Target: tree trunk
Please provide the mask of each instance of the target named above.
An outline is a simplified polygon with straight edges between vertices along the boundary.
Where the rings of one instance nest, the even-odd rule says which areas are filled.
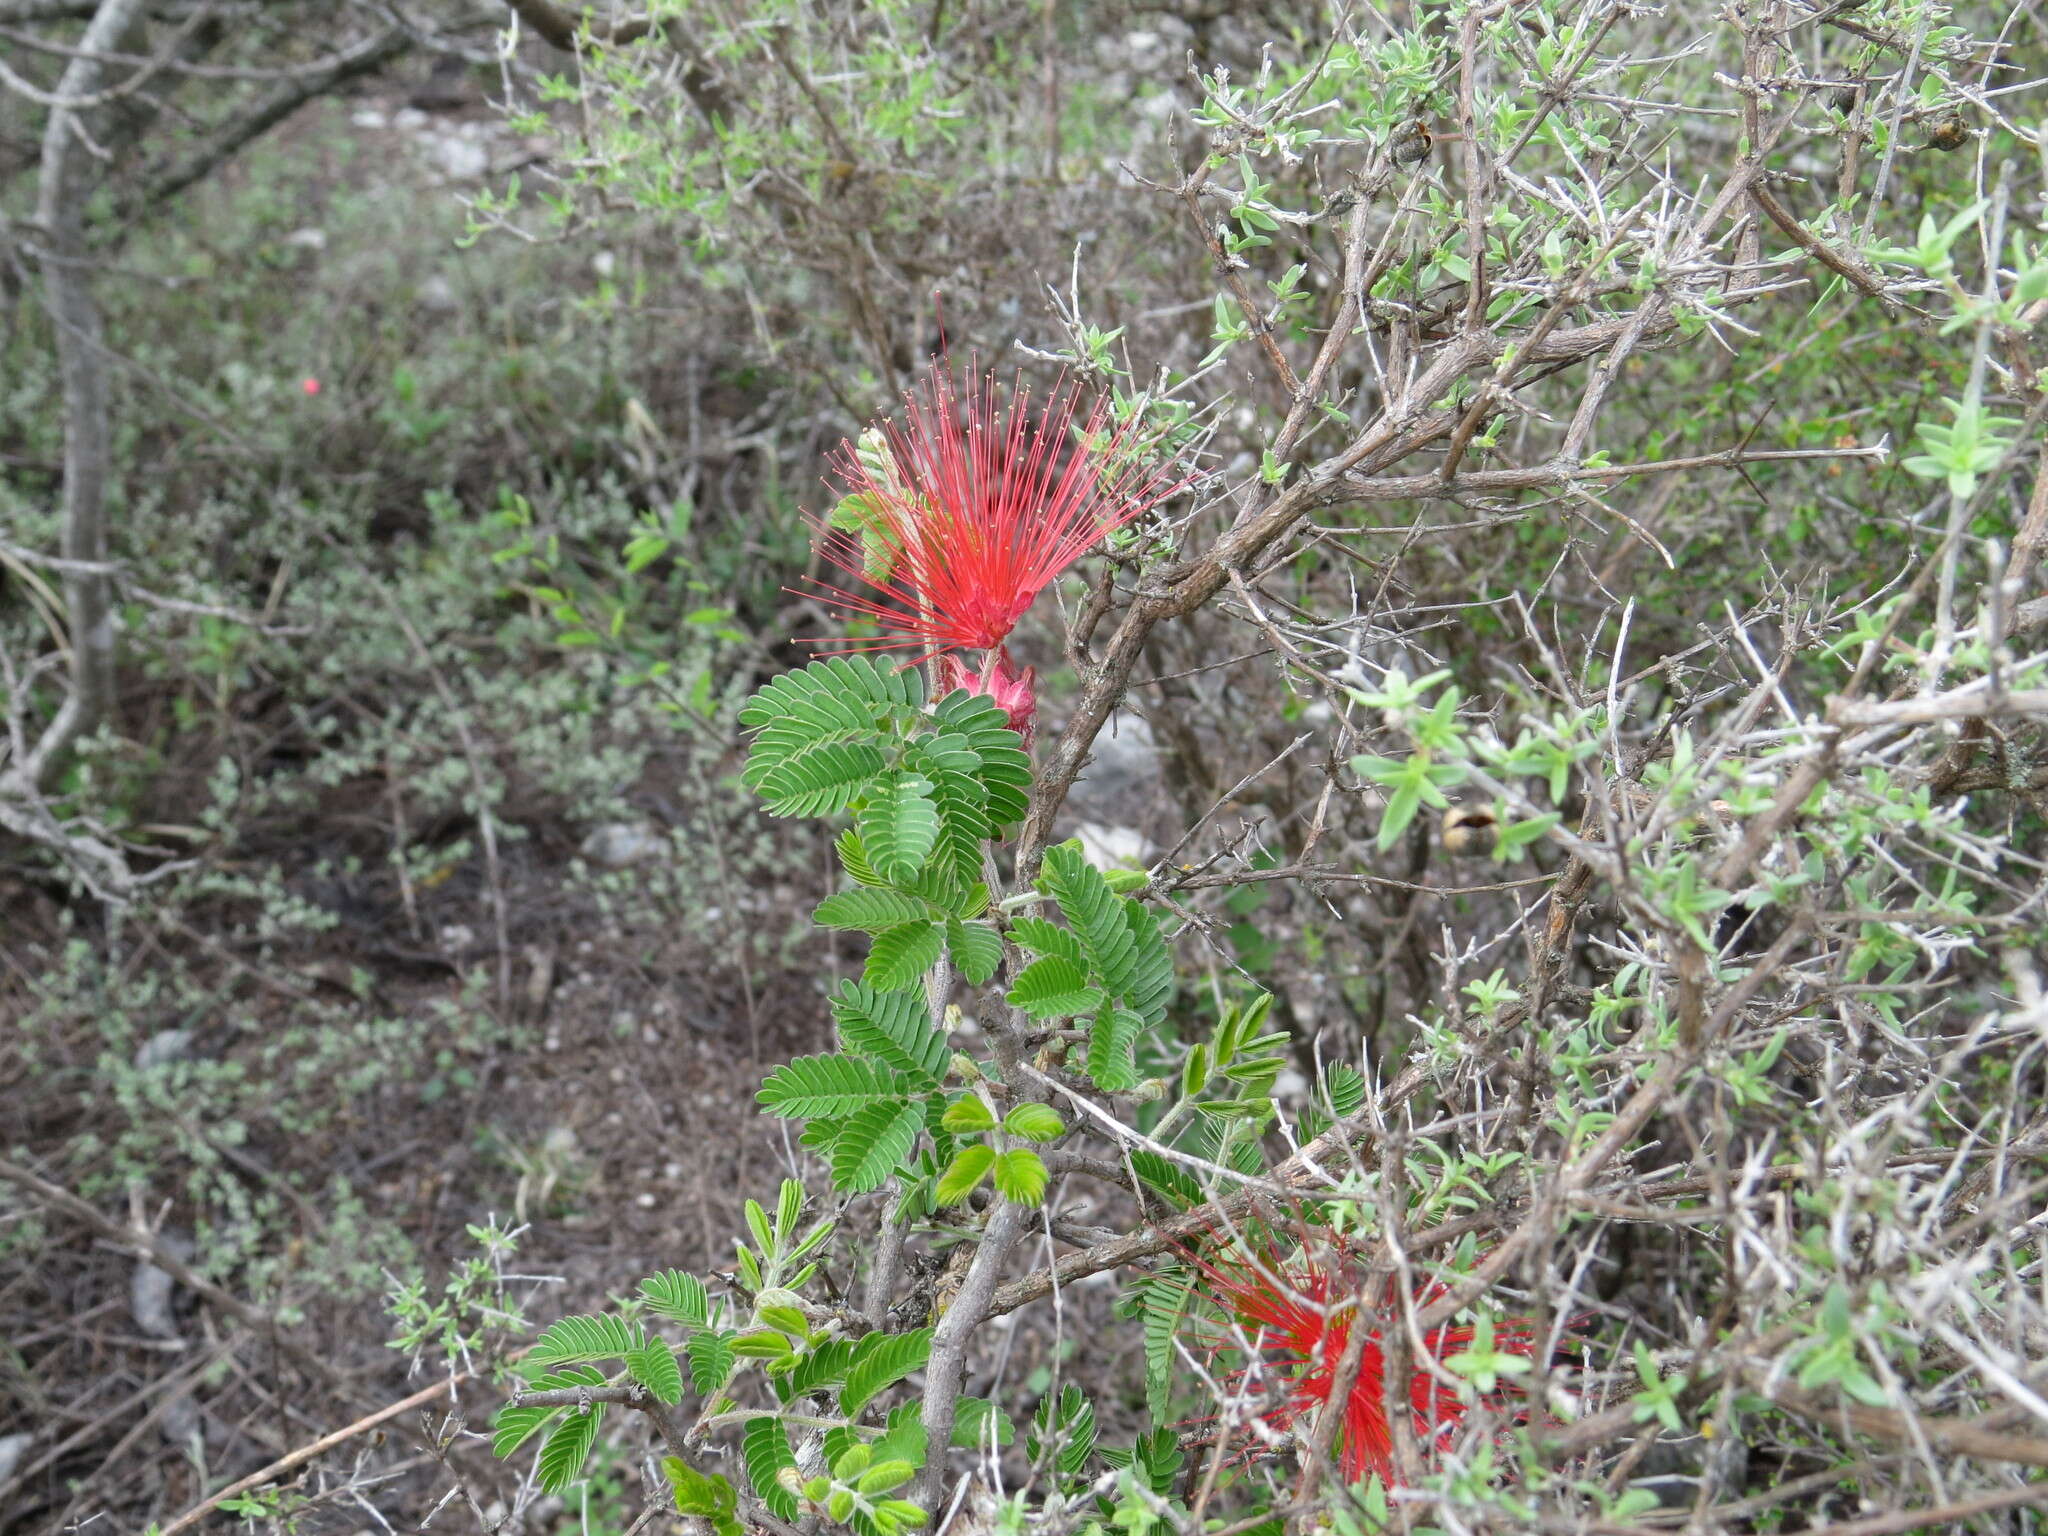
[[[93,183],[88,162],[97,146],[87,135],[85,101],[100,89],[105,67],[98,55],[114,50],[140,11],[144,0],[102,0],[57,88],[60,104],[51,107],[44,136],[37,212],[42,236],[41,268],[46,305],[53,320],[65,409],[62,553],[66,560],[104,568],[107,558],[106,487],[111,449],[111,426],[102,320],[91,286],[84,235],[85,211]],[[38,788],[70,744],[105,718],[113,692],[115,650],[110,578],[104,570],[71,566],[64,573],[72,655],[70,692],[35,748],[24,774]]]

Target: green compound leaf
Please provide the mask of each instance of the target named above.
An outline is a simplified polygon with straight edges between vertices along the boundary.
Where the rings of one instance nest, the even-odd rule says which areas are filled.
[[[689,1360],[693,1388],[698,1394],[706,1396],[721,1389],[730,1374],[737,1357],[732,1341],[734,1336],[724,1331],[703,1330],[692,1334],[685,1344],[685,1351]]]
[[[929,918],[927,904],[917,897],[898,890],[861,887],[830,896],[814,910],[813,920],[827,928],[875,933]]]
[[[837,839],[835,846],[842,864],[850,877],[863,887],[878,887],[886,884],[872,867],[855,829],[849,827]]]
[[[1092,1011],[1102,1005],[1101,993],[1087,985],[1087,976],[1079,964],[1062,956],[1048,955],[1034,962],[1017,975],[1007,998],[1008,1002],[1035,1018],[1066,1016]]]
[[[1052,896],[1083,946],[1090,968],[1110,993],[1123,997],[1130,987],[1138,943],[1125,914],[1126,901],[1112,892],[1100,872],[1088,863],[1078,844],[1070,842],[1046,850],[1040,883]]]
[[[852,1342],[836,1338],[817,1345],[806,1353],[784,1380],[785,1401],[792,1401],[812,1391],[843,1381],[854,1351]]]
[[[914,985],[938,962],[942,946],[940,926],[931,922],[923,920],[879,933],[874,937],[862,979],[869,985],[884,990],[904,989]]]
[[[790,1489],[783,1484],[778,1475],[785,1468],[795,1470],[796,1463],[784,1425],[771,1415],[750,1419],[744,1429],[742,1441],[743,1456],[751,1486],[768,1510],[782,1521],[794,1521],[797,1516],[797,1499]]]
[[[638,1332],[618,1318],[606,1316],[573,1316],[560,1320],[548,1328],[535,1343],[528,1357],[530,1363],[539,1367],[623,1358],[639,1344]]]
[[[1108,1008],[1099,1013],[1092,1027],[1086,1066],[1088,1074],[1097,1086],[1107,1092],[1125,1092],[1137,1087],[1140,1080],[1133,1058],[1133,1047],[1144,1021],[1128,1008]]]
[[[1007,713],[984,696],[960,690],[939,701],[932,714],[942,732],[962,737],[980,759],[979,778],[986,800],[986,816],[993,829],[1001,829],[1021,820],[1027,811],[1032,780],[1030,761],[1020,736],[1009,727]]]
[[[843,1119],[816,1118],[807,1121],[799,1138],[800,1144],[812,1150],[829,1161],[831,1151],[846,1123]]]
[[[562,1407],[520,1406],[508,1405],[498,1411],[493,1420],[493,1453],[500,1458],[508,1456],[547,1423],[568,1410]],[[581,1387],[595,1387],[607,1384],[605,1374],[588,1365],[554,1373],[539,1375],[527,1381],[522,1390],[535,1392]]]
[[[559,1493],[578,1477],[595,1442],[605,1414],[606,1404],[593,1402],[586,1412],[569,1409],[547,1438],[536,1463],[540,1485],[545,1492]]]
[[[1155,1027],[1164,1021],[1176,981],[1171,953],[1161,933],[1154,913],[1135,901],[1120,897],[1132,942],[1132,951],[1122,995],[1127,1005],[1147,1027]]]
[[[696,1276],[672,1269],[644,1279],[639,1287],[641,1296],[656,1313],[671,1320],[701,1328],[707,1325],[709,1318],[709,1298],[704,1284]]]
[[[1078,966],[1086,967],[1086,957],[1079,938],[1069,930],[1040,917],[1020,916],[1012,921],[1010,928],[1011,937],[1020,945],[1039,954],[1066,958]]]
[[[996,1163],[997,1154],[985,1144],[976,1143],[962,1149],[938,1182],[933,1197],[936,1204],[943,1206],[957,1203],[977,1188]]]
[[[821,817],[843,810],[862,795],[886,767],[880,749],[865,743],[842,744],[825,743],[781,763],[763,777],[757,787],[773,816]]]
[[[1147,1405],[1155,1423],[1164,1421],[1168,1412],[1173,1362],[1176,1357],[1175,1342],[1188,1309],[1194,1278],[1193,1271],[1180,1270],[1150,1277],[1140,1288],[1146,1370]]]
[[[847,1119],[831,1151],[832,1182],[836,1188],[858,1192],[876,1189],[903,1165],[923,1125],[926,1111],[921,1101],[876,1103]]]
[[[501,1458],[509,1456],[540,1428],[565,1410],[557,1407],[508,1407],[499,1409],[493,1420],[493,1454]]]
[[[830,1001],[841,1042],[846,1049],[872,1057],[909,1078],[916,1090],[928,1089],[942,1082],[950,1060],[946,1040],[931,1024],[924,990],[880,990],[856,981],[844,981]]]
[[[937,842],[940,830],[939,810],[932,801],[932,782],[918,774],[898,772],[882,780],[869,791],[855,823],[871,867],[886,879],[899,884],[913,880],[925,864]]]
[[[946,924],[947,946],[954,967],[968,984],[980,986],[992,978],[1001,960],[1001,941],[994,929],[984,922],[964,922],[957,918],[949,918]]]
[[[771,1113],[786,1118],[842,1118],[875,1104],[899,1105],[914,1089],[904,1077],[864,1058],[842,1055],[797,1057],[768,1075],[758,1093],[758,1102]]]
[[[997,1446],[1006,1446],[1013,1442],[1015,1435],[1014,1424],[1000,1407],[988,1399],[964,1395],[958,1399],[952,1442],[955,1447],[974,1448],[987,1446],[992,1441]]]
[[[1076,1476],[1084,1469],[1093,1453],[1096,1439],[1096,1417],[1092,1405],[1078,1386],[1065,1387],[1056,1404],[1050,1394],[1042,1399],[1026,1439],[1026,1455],[1033,1464],[1037,1464],[1046,1441],[1056,1446],[1054,1465],[1066,1478]]]
[[[1367,1083],[1364,1074],[1356,1068],[1345,1063],[1333,1063],[1326,1068],[1323,1077],[1323,1090],[1332,1112],[1340,1118],[1357,1112],[1365,1102]]]
[[[943,735],[917,744],[905,758],[905,766],[925,776],[931,784],[931,798],[940,816],[940,830],[935,849],[935,867],[961,886],[973,883],[981,872],[984,843],[995,831],[987,817],[987,792],[978,775],[982,760],[959,735]]]
[[[1140,1150],[1131,1152],[1132,1166],[1140,1181],[1149,1189],[1165,1197],[1179,1208],[1186,1209],[1200,1203],[1205,1198],[1201,1186],[1185,1168],[1154,1152]]]
[[[895,670],[878,667],[866,657],[829,658],[777,677],[754,694],[741,709],[740,724],[759,733],[745,774],[750,785],[783,755],[833,734],[872,729],[886,715],[917,709],[923,702],[922,680],[914,669]]]
[[[626,1369],[631,1377],[662,1403],[672,1405],[680,1402],[683,1388],[682,1375],[672,1346],[663,1338],[650,1338],[625,1357]]]
[[[849,1365],[840,1398],[841,1412],[850,1417],[856,1415],[876,1394],[921,1368],[929,1358],[933,1329],[926,1328],[897,1334],[870,1333],[858,1341],[853,1359]]]
[[[661,1465],[671,1485],[678,1513],[699,1517],[710,1523],[717,1536],[742,1536],[743,1528],[736,1517],[737,1493],[728,1479],[721,1475],[706,1476],[675,1457],[667,1457]]]

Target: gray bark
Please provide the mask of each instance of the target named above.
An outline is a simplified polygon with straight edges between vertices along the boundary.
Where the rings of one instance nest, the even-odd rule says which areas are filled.
[[[42,273],[45,302],[53,320],[65,411],[62,556],[67,560],[103,566],[108,556],[106,493],[111,449],[111,426],[102,320],[86,266],[85,209],[92,189],[94,149],[84,113],[59,106],[51,109],[44,133],[37,216],[42,229]],[[66,569],[65,588],[72,654],[70,692],[20,771],[32,790],[40,786],[70,744],[105,718],[113,692],[115,650],[110,579],[103,570]],[[93,55],[113,51],[143,8],[144,0],[103,0],[78,43],[80,53],[67,66],[56,94],[63,99],[86,98],[100,89],[106,66]]]

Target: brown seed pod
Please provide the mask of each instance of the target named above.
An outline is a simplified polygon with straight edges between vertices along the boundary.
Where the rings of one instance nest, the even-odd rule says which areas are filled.
[[[1443,812],[1440,819],[1439,840],[1445,851],[1455,857],[1481,857],[1492,853],[1498,842],[1498,823],[1493,808],[1483,805],[1452,805]]]

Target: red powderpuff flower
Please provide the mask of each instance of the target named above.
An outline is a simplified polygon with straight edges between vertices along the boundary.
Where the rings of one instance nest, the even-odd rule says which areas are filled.
[[[1274,1429],[1309,1428],[1332,1405],[1337,1373],[1355,1325],[1369,1327],[1356,1377],[1342,1404],[1338,1443],[1342,1473],[1350,1483],[1376,1473],[1388,1486],[1396,1482],[1380,1328],[1398,1327],[1397,1298],[1390,1281],[1379,1316],[1360,1310],[1357,1275],[1306,1260],[1282,1268],[1260,1261],[1221,1264],[1194,1257],[1211,1296],[1231,1309],[1248,1337],[1286,1377],[1280,1400],[1261,1415]],[[1523,1317],[1491,1322],[1491,1383],[1474,1371],[1465,1396],[1417,1360],[1406,1388],[1417,1442],[1427,1451],[1447,1446],[1476,1406],[1520,1422],[1528,1410],[1511,1372],[1537,1349],[1533,1322]],[[1483,1327],[1442,1325],[1424,1334],[1424,1343],[1438,1370],[1458,1381],[1457,1357],[1473,1352]],[[1429,1305],[1448,1291],[1442,1282],[1429,1282],[1414,1297],[1417,1307]],[[1236,1342],[1235,1335],[1210,1341],[1221,1347]],[[1236,1378],[1240,1384],[1260,1368],[1249,1367]]]
[[[989,651],[982,669],[977,671],[952,653],[938,657],[934,693],[941,697],[957,688],[986,696],[1006,711],[1011,728],[1017,731],[1028,745],[1033,735],[1033,719],[1035,712],[1035,668],[1016,670],[1006,648]]]
[[[877,591],[873,597],[820,583],[822,593],[836,608],[874,620],[880,636],[819,642],[841,652],[916,648],[918,662],[949,651],[996,651],[1040,592],[1106,534],[1125,526],[1190,482],[1176,467],[1146,467],[1134,453],[1137,421],[1112,429],[1109,402],[1101,399],[1082,417],[1077,386],[1065,383],[1036,409],[1027,390],[1013,387],[1002,402],[993,376],[980,376],[958,397],[949,374],[936,372],[906,398],[906,422],[884,428],[874,437],[876,452],[843,443],[832,467],[847,489],[854,531],[828,532],[822,550],[831,562]]]

